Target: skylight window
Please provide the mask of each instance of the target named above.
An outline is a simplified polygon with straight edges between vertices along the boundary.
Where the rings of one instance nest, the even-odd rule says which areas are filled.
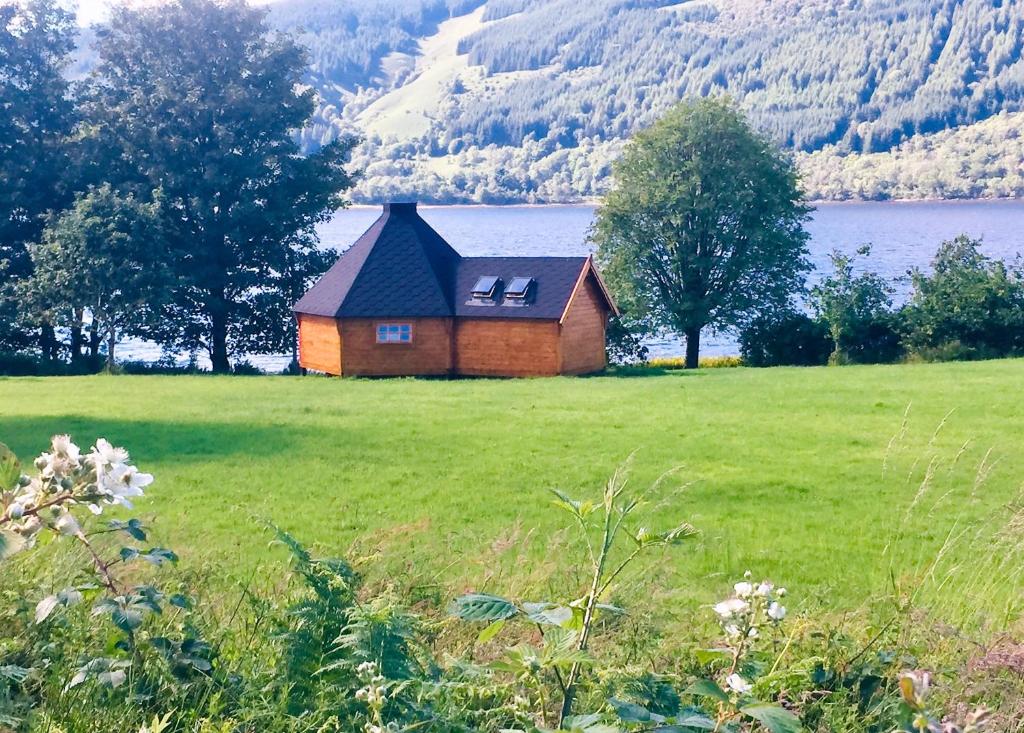
[[[534,281],[533,277],[514,277],[505,290],[505,297],[518,300],[522,300],[526,298]]]
[[[500,280],[497,276],[481,276],[473,287],[471,293],[474,298],[492,298]]]

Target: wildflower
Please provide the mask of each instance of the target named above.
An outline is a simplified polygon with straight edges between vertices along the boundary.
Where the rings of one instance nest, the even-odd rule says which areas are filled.
[[[768,617],[775,621],[780,621],[785,618],[787,612],[786,608],[777,602],[772,602],[767,610]]]
[[[730,618],[745,611],[748,607],[748,603],[740,598],[731,598],[717,604],[713,607],[716,614],[718,614],[721,618],[726,619]]]
[[[773,589],[773,585],[767,581],[762,581],[755,590],[754,594],[761,597],[768,597]]]
[[[98,471],[104,468],[115,466],[127,462],[129,458],[129,454],[124,448],[118,447],[114,447],[110,442],[103,438],[99,438],[88,457],[89,461]]]
[[[724,630],[728,636],[735,638],[741,635],[741,631],[737,625],[733,624],[728,624],[724,626]]]
[[[733,673],[726,678],[726,685],[735,692],[742,694],[748,693],[752,689],[752,685],[742,678],[739,674]]]
[[[782,587],[783,588],[779,588],[776,592],[777,597],[783,597],[785,596],[787,592],[786,588]]]
[[[923,671],[905,672],[900,678],[899,683],[899,689],[905,701],[909,704],[917,708],[922,708],[930,690],[930,673]]]
[[[25,507],[18,502],[14,502],[7,508],[7,514],[10,519],[16,521],[21,519],[24,515]]]
[[[81,528],[74,516],[70,512],[64,511],[58,518],[54,524],[54,528],[63,535],[77,535],[81,534]]]
[[[744,581],[735,584],[734,588],[736,595],[740,598],[746,598],[751,596],[753,592],[753,586],[750,582]]]

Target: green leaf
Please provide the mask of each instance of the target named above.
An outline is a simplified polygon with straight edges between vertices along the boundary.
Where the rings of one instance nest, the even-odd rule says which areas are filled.
[[[134,609],[120,607],[111,612],[111,618],[116,626],[126,632],[131,632],[141,626],[143,619],[142,613]]]
[[[695,682],[683,692],[689,694],[701,697],[709,697],[724,702],[729,702],[729,695],[714,681],[710,679],[702,679]]]
[[[481,644],[486,643],[497,635],[502,629],[506,623],[506,619],[499,619],[483,629],[477,637],[477,642]]]
[[[673,718],[673,724],[666,726],[659,726],[653,730],[657,733],[691,733],[694,731],[716,730],[718,725],[713,719],[701,713],[687,712]]]
[[[711,649],[699,649],[694,652],[695,659],[702,665],[706,665],[716,661],[720,661],[729,658],[731,652],[727,649],[713,648]]]
[[[779,706],[763,703],[758,703],[742,707],[740,712],[758,721],[772,733],[798,733],[803,729],[799,718],[792,713]]]
[[[21,466],[15,454],[4,444],[0,442],[0,491],[11,490],[16,486],[21,475]]]
[[[471,593],[460,597],[454,600],[449,609],[450,614],[463,620],[470,621],[485,621],[490,622],[510,618],[519,612],[515,604],[504,598],[486,594]]]
[[[650,722],[659,723],[665,722],[666,718],[663,716],[652,712],[637,704],[615,698],[610,698],[607,703],[614,709],[617,716],[626,723],[646,723]]]
[[[539,624],[564,627],[571,627],[574,616],[574,609],[568,606],[559,605],[547,602],[540,602],[536,603],[523,603],[523,610],[531,621]]]

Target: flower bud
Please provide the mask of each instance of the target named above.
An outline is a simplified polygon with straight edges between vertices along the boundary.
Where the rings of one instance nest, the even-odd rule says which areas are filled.
[[[65,491],[69,491],[73,489],[74,485],[73,481],[69,478],[65,477],[65,478],[61,480],[60,484],[61,488]]]
[[[24,515],[25,508],[19,503],[15,502],[10,505],[7,510],[7,514],[11,520],[20,520]]]
[[[42,455],[35,459],[34,464],[37,469],[42,470],[48,465],[48,460],[46,456]]]
[[[22,474],[18,480],[18,485],[21,487],[25,487],[31,485],[31,479],[27,474]]]

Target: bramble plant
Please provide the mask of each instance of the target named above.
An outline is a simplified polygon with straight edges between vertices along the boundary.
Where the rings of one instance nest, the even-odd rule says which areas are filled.
[[[100,437],[86,455],[66,434],[52,437],[50,449],[34,460],[35,476],[24,475],[16,458],[5,446],[0,446],[0,561],[34,546],[42,536],[71,537],[87,550],[91,563],[92,576],[85,582],[65,588],[38,601],[33,620],[42,625],[57,612],[91,599],[93,616],[107,616],[122,636],[109,647],[116,655],[85,659],[64,688],[71,689],[91,680],[109,689],[124,685],[141,652],[138,633],[148,615],[162,613],[167,605],[185,609],[191,602],[180,593],[168,596],[152,584],[130,584],[117,570],[139,560],[157,566],[178,561],[175,553],[165,548],[139,545],[147,539],[146,529],[138,519],[112,519],[101,528],[90,531],[84,526],[86,517],[101,515],[107,506],[132,507],[131,499],[142,496],[154,478],[131,464],[128,452]],[[160,636],[146,637],[147,646],[166,661],[172,674],[179,677],[211,671],[210,648],[204,641],[189,637],[176,640]],[[114,556],[107,555],[93,540],[100,535],[119,534],[133,541],[118,548]]]
[[[464,620],[490,623],[478,636],[480,641],[488,641],[499,633],[509,619],[520,618],[536,625],[543,637],[543,648],[538,650],[528,645],[520,645],[508,650],[504,659],[494,665],[495,669],[512,673],[522,682],[533,688],[538,694],[542,725],[550,724],[545,677],[554,678],[561,701],[557,707],[556,728],[570,720],[582,669],[593,661],[587,651],[594,625],[600,614],[622,614],[625,610],[602,602],[618,577],[642,553],[654,548],[676,545],[696,535],[696,530],[686,522],[668,531],[656,532],[642,526],[630,529],[631,517],[644,503],[645,494],[630,498],[626,497],[627,475],[625,466],[617,470],[606,484],[601,502],[575,500],[556,489],[554,505],[571,515],[579,529],[591,567],[591,580],[585,595],[570,601],[517,602],[493,595],[473,593],[456,598],[451,607],[451,614]],[[632,541],[634,548],[624,557],[616,561],[614,551],[623,535]]]
[[[935,718],[927,703],[931,690],[931,674],[925,671],[904,672],[899,681],[899,690],[902,698],[904,722],[894,733],[981,733],[986,730],[990,715],[987,709],[980,707],[967,714],[962,724],[946,719],[941,722]]]

